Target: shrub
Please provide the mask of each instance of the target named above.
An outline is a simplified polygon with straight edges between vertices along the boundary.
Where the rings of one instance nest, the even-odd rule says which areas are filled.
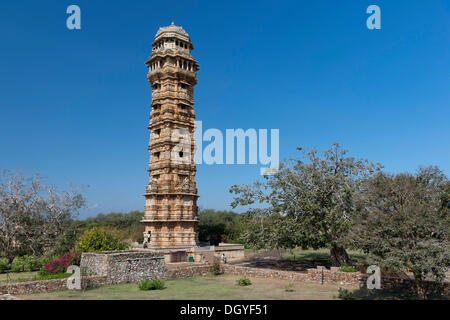
[[[8,259],[6,258],[0,258],[0,273],[10,269],[11,265]]]
[[[285,291],[288,292],[294,292],[295,290],[293,288],[293,283],[291,283],[286,286],[285,287]]]
[[[14,272],[23,272],[25,268],[25,259],[26,258],[17,256],[17,258],[16,256],[11,264],[11,270]]]
[[[339,270],[339,271],[344,272],[356,272],[357,270],[351,266],[345,265],[345,264],[341,266]]]
[[[32,256],[24,256],[24,271],[32,271],[36,270],[40,268],[39,260],[36,257]]]
[[[213,274],[216,275],[220,275],[224,272],[221,271],[220,264],[220,260],[216,259],[214,259],[213,270]]]
[[[40,268],[46,267],[44,266],[47,265],[50,261],[58,259],[56,257],[44,256],[40,258],[39,259],[39,264]]]
[[[72,265],[76,265],[79,266],[80,264],[80,255],[78,252],[74,252],[70,253],[68,252],[63,255],[64,256],[59,256],[58,259],[54,260],[51,261],[44,266],[40,271],[40,275],[42,276],[52,274],[60,273],[64,273],[67,271],[68,267]]]
[[[340,287],[338,290],[338,297],[339,299],[348,300],[352,300],[353,298],[352,294],[348,289],[342,288]]]
[[[165,288],[165,282],[160,280],[141,280],[138,284],[139,289],[142,290],[161,290]]]
[[[237,281],[237,285],[242,286],[247,286],[252,284],[250,280],[251,279],[246,278],[242,278],[238,280]]]
[[[82,238],[78,241],[77,246],[77,250],[80,252],[87,252],[110,251],[123,250],[128,248],[127,244],[123,243],[121,239],[115,230],[109,229],[102,227],[94,227],[84,231]]]

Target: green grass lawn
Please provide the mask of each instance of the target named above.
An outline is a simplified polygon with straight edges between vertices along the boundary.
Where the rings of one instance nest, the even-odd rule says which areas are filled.
[[[66,278],[70,276],[72,274],[68,273],[61,273],[42,276],[41,275],[40,276],[38,271],[35,271],[31,272],[26,272],[8,273],[0,274],[0,283],[15,282],[21,282],[41,280],[46,280]]]
[[[118,299],[181,300],[179,299],[198,300],[221,299],[226,300],[235,299],[239,300],[254,299],[292,299],[296,300],[309,299],[321,300],[326,299],[334,299],[337,295],[338,289],[337,285],[296,282],[286,280],[251,278],[252,285],[243,287],[236,285],[236,282],[240,277],[232,275],[223,275],[219,276],[207,276],[170,280],[166,281],[166,288],[162,290],[148,291],[141,291],[136,283],[113,285],[90,289],[85,291],[66,291],[19,296],[20,299],[89,299],[93,300],[104,299],[113,300]],[[294,291],[286,290],[287,288]]]
[[[7,282],[29,281],[36,280],[38,277],[38,273],[39,272],[35,271],[33,272],[27,272],[7,273],[9,274],[5,273],[0,274],[0,283]]]

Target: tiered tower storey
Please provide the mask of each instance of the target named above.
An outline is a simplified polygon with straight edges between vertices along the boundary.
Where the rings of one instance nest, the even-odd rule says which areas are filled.
[[[194,162],[195,144],[194,138],[195,120],[193,93],[193,88],[197,81],[196,72],[200,67],[191,55],[193,47],[189,36],[182,27],[173,24],[159,29],[152,44],[152,53],[146,64],[148,68],[148,73],[147,77],[152,89],[152,99],[149,129],[150,133],[150,141],[149,145],[150,159],[148,171],[150,178],[145,195],[146,203],[144,217],[142,221],[145,225],[144,235],[146,246],[150,248],[165,248],[188,247],[196,246],[198,242],[197,229],[198,222],[197,191],[195,180],[196,167]]]

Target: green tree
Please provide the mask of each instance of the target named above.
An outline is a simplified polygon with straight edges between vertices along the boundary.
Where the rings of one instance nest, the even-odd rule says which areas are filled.
[[[123,243],[116,230],[112,229],[108,229],[104,227],[92,227],[92,228],[85,230],[82,237],[77,243],[77,251],[82,252],[92,252],[109,251],[124,250],[129,247],[124,243]]]
[[[270,176],[265,176],[265,181],[256,182],[252,185],[232,186],[230,192],[236,194],[231,207],[252,205],[257,207],[249,209],[246,215],[245,231],[243,237],[246,244],[254,247],[277,248],[291,248],[299,246],[305,249],[311,247],[315,249],[322,247],[329,247],[332,265],[337,266],[350,263],[344,245],[344,240],[349,228],[350,222],[356,213],[354,205],[354,196],[359,191],[362,181],[380,169],[381,165],[375,165],[363,159],[359,160],[346,156],[347,151],[340,148],[339,144],[333,144],[330,149],[320,154],[314,149],[309,152],[304,152],[302,157],[282,163],[277,173]]]
[[[217,211],[210,209],[204,209],[199,214],[199,223],[198,228],[199,236],[199,240],[209,242],[214,245],[216,245],[221,242],[232,242],[237,240],[240,232],[240,215],[232,211]]]
[[[132,211],[128,213],[120,213],[114,212],[107,214],[103,214],[101,213],[94,217],[90,217],[76,222],[77,230],[82,233],[85,230],[96,226],[116,229],[117,232],[121,239],[128,242],[135,241],[139,243],[143,242],[144,225],[141,221],[145,213],[138,211]]]
[[[418,295],[425,299],[427,295],[424,280],[430,277],[437,281],[441,281],[450,265],[450,184],[447,177],[436,167],[419,168],[415,175],[406,173],[395,175],[380,173],[367,181],[357,203],[358,208],[362,214],[355,219],[349,237],[350,242],[357,248],[370,254],[371,262],[389,270],[400,271],[410,269],[416,281]]]

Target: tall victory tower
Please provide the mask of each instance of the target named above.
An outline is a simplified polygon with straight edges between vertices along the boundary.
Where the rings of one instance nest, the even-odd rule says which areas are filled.
[[[195,121],[195,115],[193,107],[193,86],[197,83],[196,72],[200,68],[190,53],[193,47],[189,36],[182,27],[175,26],[172,22],[171,26],[159,28],[152,46],[152,53],[146,64],[148,68],[148,77],[152,90],[152,99],[149,129],[150,133],[150,141],[149,145],[150,159],[148,171],[150,178],[145,195],[146,203],[144,217],[142,221],[145,225],[144,239],[148,248],[165,248],[194,246],[198,243],[197,230],[198,221],[197,192],[195,181],[196,166],[194,160],[195,144],[194,139]]]

